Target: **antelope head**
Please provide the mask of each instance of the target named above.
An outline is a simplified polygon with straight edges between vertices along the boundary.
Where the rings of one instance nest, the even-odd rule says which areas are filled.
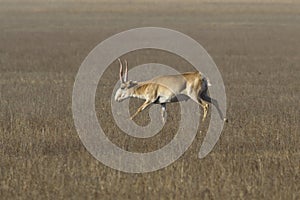
[[[138,82],[136,81],[128,80],[128,67],[126,59],[125,62],[125,72],[123,75],[123,68],[121,60],[118,58],[119,63],[120,65],[120,69],[119,76],[121,85],[120,86],[115,95],[115,101],[121,102],[122,101],[126,99],[131,97],[133,92],[132,88],[138,84]]]

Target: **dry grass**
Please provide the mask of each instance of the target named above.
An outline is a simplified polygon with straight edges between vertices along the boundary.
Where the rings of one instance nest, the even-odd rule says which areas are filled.
[[[300,4],[276,3],[267,4],[245,3],[232,3],[228,4],[224,1],[217,3],[190,2],[185,4],[175,3],[171,5],[147,2],[141,3],[133,1],[128,2],[80,3],[69,4],[52,1],[18,5],[4,0],[0,7],[0,153],[0,196],[4,199],[62,199],[66,198],[138,199],[300,199],[300,144],[299,101],[300,47],[299,43],[300,27]],[[105,166],[93,158],[82,145],[74,127],[71,110],[71,98],[74,79],[80,64],[91,49],[100,42],[111,35],[127,29],[142,26],[160,26],[175,29],[191,36],[205,47],[218,65],[225,83],[228,100],[228,117],[231,122],[226,125],[219,141],[212,152],[203,160],[196,159],[204,135],[199,132],[207,129],[207,123],[201,127],[193,144],[179,160],[166,168],[152,173],[140,174],[128,174],[116,171]],[[109,110],[109,101],[111,88],[119,78],[114,64],[105,74],[99,85],[96,108],[100,122],[113,142],[128,150],[144,152],[159,148],[171,140],[177,127],[169,122],[160,135],[148,140],[130,138],[121,132],[115,125]],[[149,50],[134,52],[125,56],[132,66],[148,62],[158,62],[176,67],[179,71],[186,71],[187,64],[179,58],[166,53]],[[174,104],[169,114],[172,119],[177,120],[178,105]],[[148,120],[147,111],[136,119],[141,124]],[[131,101],[133,109],[137,107],[136,101]]]

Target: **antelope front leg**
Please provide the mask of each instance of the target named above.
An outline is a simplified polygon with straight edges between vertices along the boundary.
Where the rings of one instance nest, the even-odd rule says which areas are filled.
[[[164,103],[161,104],[161,110],[162,108],[161,112],[163,124],[166,120],[166,104]]]
[[[143,110],[153,102],[150,101],[145,101],[139,108],[134,115],[133,114],[130,118],[132,121],[133,119],[137,114]]]

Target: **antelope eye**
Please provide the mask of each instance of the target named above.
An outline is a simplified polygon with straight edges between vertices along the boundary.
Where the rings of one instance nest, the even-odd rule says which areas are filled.
[[[125,85],[121,85],[120,89],[121,87],[121,89],[125,89],[126,86]]]

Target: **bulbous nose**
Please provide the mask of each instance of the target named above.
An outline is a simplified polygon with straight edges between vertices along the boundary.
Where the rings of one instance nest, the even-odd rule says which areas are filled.
[[[115,100],[117,102],[119,102],[119,99],[116,95]]]

